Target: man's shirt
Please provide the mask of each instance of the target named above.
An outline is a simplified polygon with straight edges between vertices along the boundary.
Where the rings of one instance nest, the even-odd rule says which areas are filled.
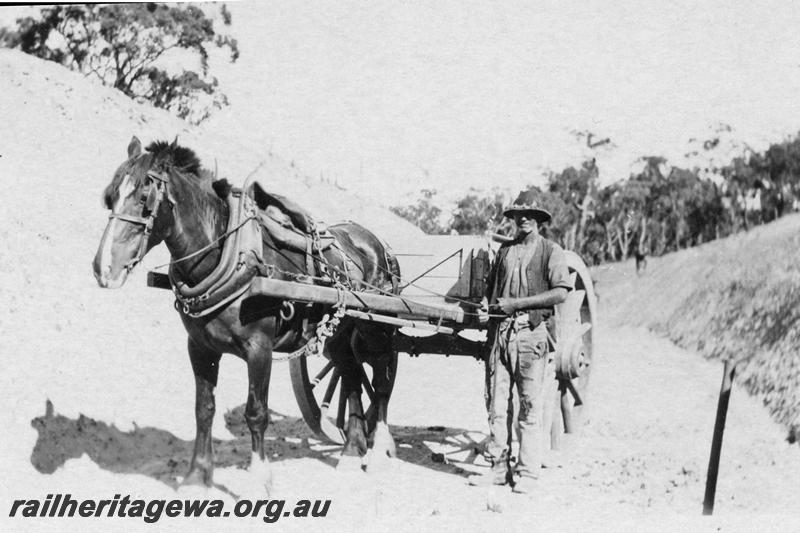
[[[520,241],[510,246],[504,258],[504,270],[506,274],[506,280],[500,280],[503,284],[499,296],[509,298],[520,298],[528,296],[528,279],[526,273],[529,264],[539,248],[543,246],[543,237],[535,232],[531,232]],[[551,252],[546,273],[538,273],[546,276],[550,288],[562,287],[571,290],[572,284],[568,269],[564,252],[560,246],[554,245]]]

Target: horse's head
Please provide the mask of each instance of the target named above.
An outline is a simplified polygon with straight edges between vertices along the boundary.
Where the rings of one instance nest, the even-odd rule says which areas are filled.
[[[112,212],[93,262],[94,275],[100,287],[117,288],[123,285],[129,273],[151,248],[163,241],[171,225],[171,208],[174,203],[169,190],[167,170],[155,154],[143,151],[139,140],[134,136],[128,147],[128,159],[117,169],[111,182],[106,188],[103,197],[104,206]]]

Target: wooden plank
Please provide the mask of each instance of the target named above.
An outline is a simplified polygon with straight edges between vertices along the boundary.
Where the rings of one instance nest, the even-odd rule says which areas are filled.
[[[481,359],[486,356],[484,352],[486,346],[485,342],[469,340],[459,335],[450,335],[438,334],[422,337],[405,335],[401,333],[394,338],[395,348],[398,352],[406,353],[412,356],[418,356],[422,354],[440,354],[450,356],[469,356]]]
[[[415,321],[388,316],[380,314],[366,312],[348,309],[346,315],[358,319],[388,324],[400,327],[419,329],[426,331],[430,331],[438,333],[453,334],[454,330],[452,328],[430,324],[426,322]]]
[[[365,292],[344,291],[340,293],[334,288],[266,278],[258,277],[253,280],[250,294],[261,294],[280,299],[332,305],[338,303],[341,297],[346,308],[367,311],[396,314],[401,317],[416,318],[424,317],[428,319],[437,320],[441,319],[458,323],[466,323],[464,310],[454,305],[450,306],[427,304],[404,298]]]

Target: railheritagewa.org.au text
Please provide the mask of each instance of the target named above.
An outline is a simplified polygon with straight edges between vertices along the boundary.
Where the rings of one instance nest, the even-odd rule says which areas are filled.
[[[141,499],[116,494],[110,499],[76,499],[70,494],[47,494],[45,498],[13,500],[8,516],[16,518],[85,518],[100,517],[143,520],[148,523],[154,523],[164,518],[174,519],[189,518],[255,518],[271,524],[282,518],[321,518],[326,517],[330,509],[331,500],[297,500],[293,504],[281,499],[250,500],[241,499],[231,506],[218,499]]]

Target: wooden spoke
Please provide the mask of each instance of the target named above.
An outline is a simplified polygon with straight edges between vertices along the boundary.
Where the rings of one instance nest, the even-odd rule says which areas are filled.
[[[321,406],[327,409],[330,405],[331,399],[332,399],[340,379],[340,375],[338,369],[335,369],[333,373],[326,389],[325,393],[323,397]],[[333,366],[333,363],[329,363],[329,365]],[[328,368],[327,364],[325,368]]]
[[[339,402],[338,406],[336,422],[336,426],[341,429],[345,427],[347,411],[347,394],[346,389],[344,385],[344,380],[340,380],[342,381],[342,385],[339,389]]]
[[[583,405],[583,401],[581,395],[576,386],[574,382],[576,380],[564,380],[565,382],[566,388],[572,396],[573,400],[573,406],[579,406]]]
[[[311,387],[313,388],[317,386],[320,382],[334,367],[334,363],[330,360],[323,368],[315,377],[311,382]],[[333,376],[330,382],[334,382]]]
[[[343,444],[344,440],[343,432],[347,422],[349,408],[346,393],[343,389],[343,377],[332,361],[326,359],[301,357],[290,361],[290,370],[294,392],[304,419],[308,425],[321,439],[338,444]],[[376,393],[372,384],[370,371],[366,367],[367,363],[357,362],[358,382],[363,390],[362,400],[368,431],[373,429],[377,420]],[[390,373],[394,375],[396,368],[396,354]]]
[[[333,436],[328,440],[332,440],[338,444],[344,443],[344,437],[341,429],[334,424],[329,416],[330,406],[331,401],[341,380],[338,370],[334,369],[331,375],[331,378],[326,388],[320,407],[320,415],[319,419],[320,433],[325,436]]]

